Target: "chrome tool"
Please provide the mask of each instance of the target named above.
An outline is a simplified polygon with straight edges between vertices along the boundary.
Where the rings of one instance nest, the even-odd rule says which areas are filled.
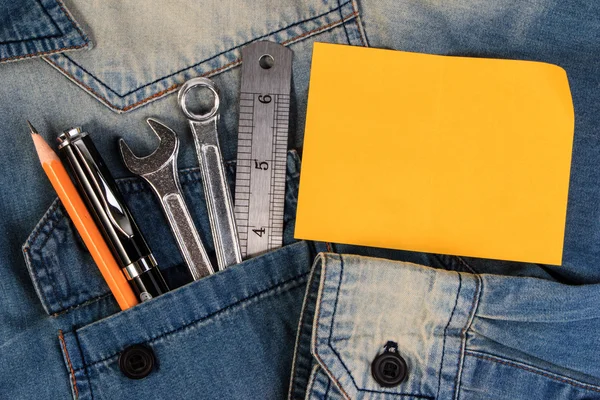
[[[226,178],[224,164],[219,144],[217,127],[219,119],[219,95],[217,89],[212,81],[206,78],[193,78],[185,83],[179,91],[178,98],[182,110],[188,119],[193,136],[200,167],[205,195],[218,266],[220,270],[242,261],[231,194]],[[197,114],[189,110],[186,101],[188,95],[193,88],[205,88],[210,90],[214,98],[214,105],[206,114]]]
[[[157,120],[149,118],[147,122],[159,139],[159,147],[151,154],[144,157],[139,157],[134,154],[122,138],[119,143],[124,165],[132,172],[145,179],[158,197],[182,255],[194,280],[197,280],[214,272],[213,268],[197,231],[185,202],[181,189],[177,173],[177,157],[179,146],[179,141],[175,132]]]
[[[156,261],[123,198],[113,177],[95,146],[90,135],[77,127],[65,131],[58,137],[59,151],[71,173],[74,177],[79,191],[90,213],[93,217],[111,251],[136,295],[142,302],[167,292],[169,289],[161,274]]]

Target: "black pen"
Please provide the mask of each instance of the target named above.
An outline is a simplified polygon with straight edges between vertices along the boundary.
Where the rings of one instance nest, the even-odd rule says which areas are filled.
[[[60,155],[66,160],[66,165],[74,176],[79,190],[90,212],[93,216],[118,263],[137,296],[142,302],[162,294],[169,290],[158,268],[157,263],[123,199],[111,174],[88,134],[79,128],[72,128],[62,133],[58,138]]]

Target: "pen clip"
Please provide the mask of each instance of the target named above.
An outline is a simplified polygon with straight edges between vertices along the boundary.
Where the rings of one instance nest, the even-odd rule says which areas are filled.
[[[75,143],[73,143],[76,150],[81,159],[85,160],[84,165],[90,179],[90,182],[97,194],[103,208],[110,222],[117,231],[129,238],[133,237],[133,231],[129,215],[125,212],[125,208],[114,194],[110,184],[105,180],[103,175],[100,171],[100,169],[87,149],[79,146]]]

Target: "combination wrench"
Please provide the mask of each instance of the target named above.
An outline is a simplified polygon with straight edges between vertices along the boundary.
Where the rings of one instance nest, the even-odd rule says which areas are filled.
[[[193,136],[200,168],[216,255],[219,269],[222,270],[229,266],[242,262],[242,258],[234,212],[232,197],[226,177],[224,164],[219,144],[217,129],[219,118],[219,97],[217,89],[210,79],[200,77],[188,80],[182,87],[177,95],[182,110],[188,119]],[[186,103],[187,96],[192,88],[205,88],[210,90],[214,98],[214,105],[206,114],[197,114],[190,111]]]
[[[119,144],[122,157],[125,165],[131,172],[140,176],[148,182],[160,201],[163,210],[177,243],[179,249],[194,280],[197,280],[215,272],[193,222],[182,193],[177,173],[177,156],[179,148],[179,141],[175,132],[157,120],[150,118],[146,121],[159,139],[159,147],[151,154],[144,157],[139,157],[134,154],[124,140],[120,139]]]

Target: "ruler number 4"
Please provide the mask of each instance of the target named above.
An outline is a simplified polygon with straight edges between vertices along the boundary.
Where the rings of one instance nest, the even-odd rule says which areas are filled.
[[[262,237],[265,232],[265,227],[260,228],[262,229],[252,229],[252,230],[257,236]]]

